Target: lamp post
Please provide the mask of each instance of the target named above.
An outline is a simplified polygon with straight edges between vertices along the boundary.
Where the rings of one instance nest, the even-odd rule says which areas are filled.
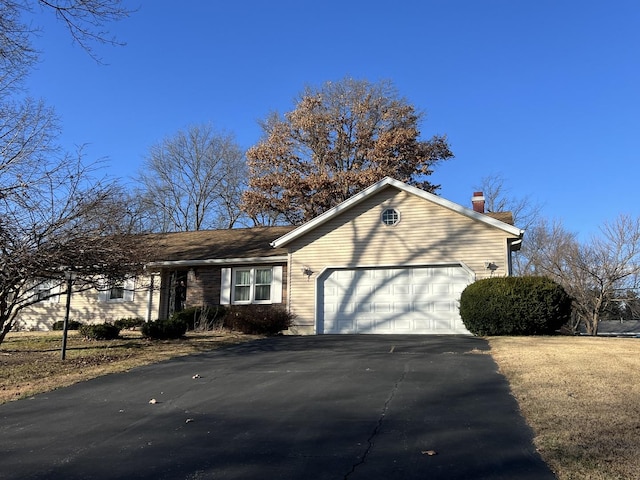
[[[66,308],[64,321],[63,326],[63,338],[61,354],[61,359],[65,361],[66,355],[66,348],[67,342],[68,326],[70,311],[70,304],[73,281],[75,280],[76,276],[76,272],[72,270],[65,270],[65,278],[67,282],[67,289]]]

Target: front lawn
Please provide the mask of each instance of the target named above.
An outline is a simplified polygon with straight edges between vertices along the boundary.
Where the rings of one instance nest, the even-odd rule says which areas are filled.
[[[613,479],[628,480],[640,478],[640,339],[585,337],[494,337],[489,339],[491,346],[491,354],[510,383],[513,392],[525,417],[535,432],[535,443],[543,457],[560,479],[585,479],[596,480]]]
[[[148,364],[179,356],[206,351],[225,345],[254,339],[261,337],[223,331],[207,332],[188,332],[185,339],[161,341],[152,341],[143,339],[138,331],[122,331],[118,340],[91,341],[83,339],[76,331],[70,331],[69,334],[65,361],[61,360],[62,332],[57,332],[26,332],[10,333],[0,347],[0,404],[8,401],[15,400],[106,374],[125,371],[137,366]]]

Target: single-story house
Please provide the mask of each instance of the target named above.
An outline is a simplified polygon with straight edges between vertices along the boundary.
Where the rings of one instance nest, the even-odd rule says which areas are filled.
[[[476,280],[493,276],[505,276],[511,274],[511,253],[519,248],[524,232],[512,225],[511,213],[485,213],[483,195],[476,193],[469,208],[387,177],[312,220],[298,227],[265,227],[143,235],[141,241],[155,242],[159,257],[148,264],[144,275],[102,291],[87,291],[72,294],[70,319],[95,322],[130,317],[141,317],[148,320],[167,317],[173,312],[189,306],[214,305],[267,304],[283,306],[296,315],[290,334],[394,333],[409,334],[453,334],[468,333],[459,317],[458,304],[462,289]],[[64,301],[54,297],[22,313],[22,328],[39,328],[64,318]]]

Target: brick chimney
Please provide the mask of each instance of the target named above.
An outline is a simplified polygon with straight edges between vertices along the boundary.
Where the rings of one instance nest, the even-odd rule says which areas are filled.
[[[474,192],[473,195],[472,200],[473,210],[476,212],[481,213],[485,213],[485,198],[482,192]]]

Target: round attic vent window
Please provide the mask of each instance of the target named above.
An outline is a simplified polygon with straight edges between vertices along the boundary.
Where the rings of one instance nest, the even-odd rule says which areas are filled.
[[[400,220],[400,215],[398,211],[392,208],[390,208],[383,211],[381,216],[381,220],[384,225],[391,226],[396,225]]]

